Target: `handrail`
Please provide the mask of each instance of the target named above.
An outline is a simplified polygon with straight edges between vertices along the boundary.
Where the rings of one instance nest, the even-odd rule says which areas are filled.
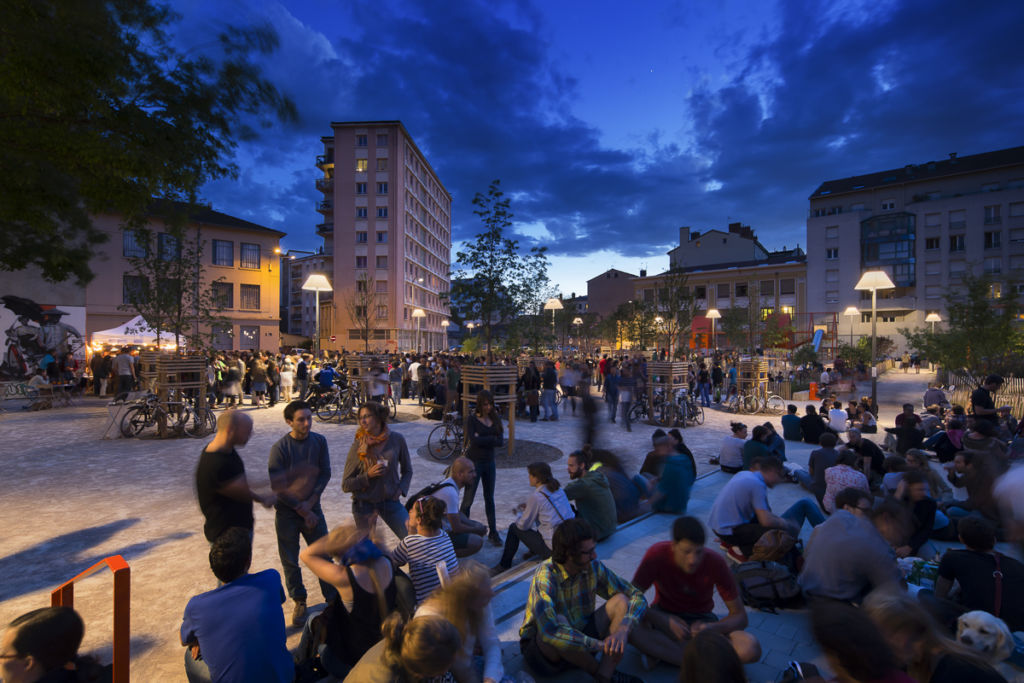
[[[130,567],[121,555],[115,555],[103,559],[58,587],[51,592],[51,606],[62,606],[73,608],[75,583],[101,570],[105,567],[110,569],[114,575],[113,597],[113,683],[129,683],[130,647]]]

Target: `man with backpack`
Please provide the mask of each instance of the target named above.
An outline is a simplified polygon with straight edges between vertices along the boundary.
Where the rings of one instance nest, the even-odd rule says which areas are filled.
[[[676,519],[672,527],[672,541],[657,542],[647,550],[632,579],[632,584],[645,593],[653,584],[656,598],[638,629],[637,637],[662,648],[669,656],[664,660],[677,667],[681,665],[685,643],[702,631],[715,631],[728,637],[742,662],[754,662],[760,660],[761,648],[756,638],[744,631],[748,624],[748,616],[730,569],[722,556],[705,548],[706,535],[702,523],[694,517],[684,516]],[[728,609],[728,615],[720,619],[713,613],[715,589]]]

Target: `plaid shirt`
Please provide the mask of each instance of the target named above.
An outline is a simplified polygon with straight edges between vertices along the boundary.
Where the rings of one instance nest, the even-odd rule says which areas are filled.
[[[596,595],[608,599],[622,592],[629,600],[628,614],[622,624],[632,628],[647,610],[647,601],[641,591],[609,570],[600,561],[594,560],[587,569],[574,576],[569,576],[563,566],[548,559],[537,570],[533,578],[525,612],[524,623],[520,630],[520,638],[527,639],[538,635],[544,642],[560,650],[595,651],[602,642],[581,633],[589,617],[595,610]]]

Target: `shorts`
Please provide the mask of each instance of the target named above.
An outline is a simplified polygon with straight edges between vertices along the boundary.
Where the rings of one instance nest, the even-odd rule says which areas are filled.
[[[660,610],[666,613],[676,617],[684,621],[689,625],[699,622],[717,622],[719,619],[714,613],[710,612],[702,613],[684,612],[678,613],[667,610],[663,608],[659,607]]]
[[[253,393],[266,393],[267,389],[267,382],[253,382],[251,388]]]
[[[470,534],[469,532],[453,534],[449,533],[452,544],[455,549],[458,550],[462,549],[468,546]]]
[[[544,677],[551,677],[575,667],[564,660],[553,662],[543,655],[537,643],[539,632],[532,636],[520,640],[520,648],[525,662],[529,669],[539,676]],[[600,639],[600,635],[597,630],[595,616],[593,612],[588,618],[581,632],[594,639]]]

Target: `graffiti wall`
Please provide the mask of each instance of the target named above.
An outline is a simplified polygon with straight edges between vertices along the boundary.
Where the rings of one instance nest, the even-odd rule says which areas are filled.
[[[86,309],[82,306],[68,306],[53,302],[37,302],[29,298],[12,295],[2,295],[0,300],[0,330],[4,331],[4,352],[0,370],[0,379],[22,379],[28,377],[40,366],[44,366],[52,359],[58,361],[70,352],[83,365],[85,361],[85,342],[83,334],[86,328]]]

